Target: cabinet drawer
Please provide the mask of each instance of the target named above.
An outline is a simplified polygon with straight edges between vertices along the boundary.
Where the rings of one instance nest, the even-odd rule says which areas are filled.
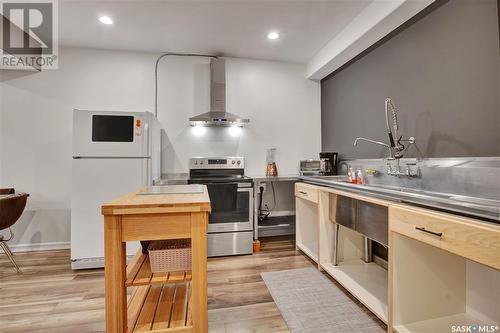
[[[440,213],[418,208],[399,206],[391,206],[389,210],[389,227],[391,232],[396,232],[453,253],[500,270],[500,228],[492,225],[450,214]]]
[[[301,198],[308,200],[315,203],[318,203],[318,190],[316,186],[303,183],[296,183],[295,186],[295,196]]]

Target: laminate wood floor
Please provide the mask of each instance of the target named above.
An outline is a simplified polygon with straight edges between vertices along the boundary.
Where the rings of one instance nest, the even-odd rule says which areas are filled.
[[[39,252],[17,253],[15,256],[23,271],[23,275],[16,275],[10,263],[4,254],[0,253],[0,332],[50,332],[54,333],[67,332],[77,333],[84,332],[104,332],[104,275],[102,269],[72,271],[70,265],[70,255],[69,250]],[[274,237],[262,242],[262,251],[255,255],[220,258],[210,258],[208,264],[209,331],[215,333],[288,332],[287,326],[260,276],[261,272],[308,267],[314,267],[313,263],[294,248],[294,239],[283,237]]]

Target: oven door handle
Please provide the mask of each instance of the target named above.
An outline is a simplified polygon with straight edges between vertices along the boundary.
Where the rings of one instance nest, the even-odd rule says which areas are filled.
[[[253,192],[253,188],[251,187],[238,187],[237,190],[239,192]]]
[[[253,189],[253,187],[252,183],[245,183],[241,182],[236,184],[238,184],[238,189]]]
[[[236,184],[238,189],[253,189],[253,187],[252,183],[234,182],[215,183],[210,183],[199,181],[195,181],[197,182],[191,182],[188,184],[199,184],[208,186],[213,185],[225,185]]]

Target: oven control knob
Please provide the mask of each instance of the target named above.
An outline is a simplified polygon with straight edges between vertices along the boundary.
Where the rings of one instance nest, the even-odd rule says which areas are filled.
[[[233,166],[235,163],[234,159],[232,162]]]
[[[196,166],[198,163],[198,161],[195,160],[194,163]]]
[[[200,165],[203,165],[203,161],[200,161]]]
[[[238,165],[242,163],[241,162],[239,159],[237,162]]]

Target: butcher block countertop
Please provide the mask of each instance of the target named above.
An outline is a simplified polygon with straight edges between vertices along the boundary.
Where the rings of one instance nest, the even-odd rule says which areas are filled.
[[[142,188],[134,192],[125,195],[102,205],[102,215],[116,215],[139,214],[150,213],[201,212],[210,212],[211,208],[207,187],[202,185],[202,193],[184,193],[162,194],[140,194],[148,189]],[[195,185],[180,185],[187,189]],[[178,185],[170,185],[173,186],[180,186]]]

